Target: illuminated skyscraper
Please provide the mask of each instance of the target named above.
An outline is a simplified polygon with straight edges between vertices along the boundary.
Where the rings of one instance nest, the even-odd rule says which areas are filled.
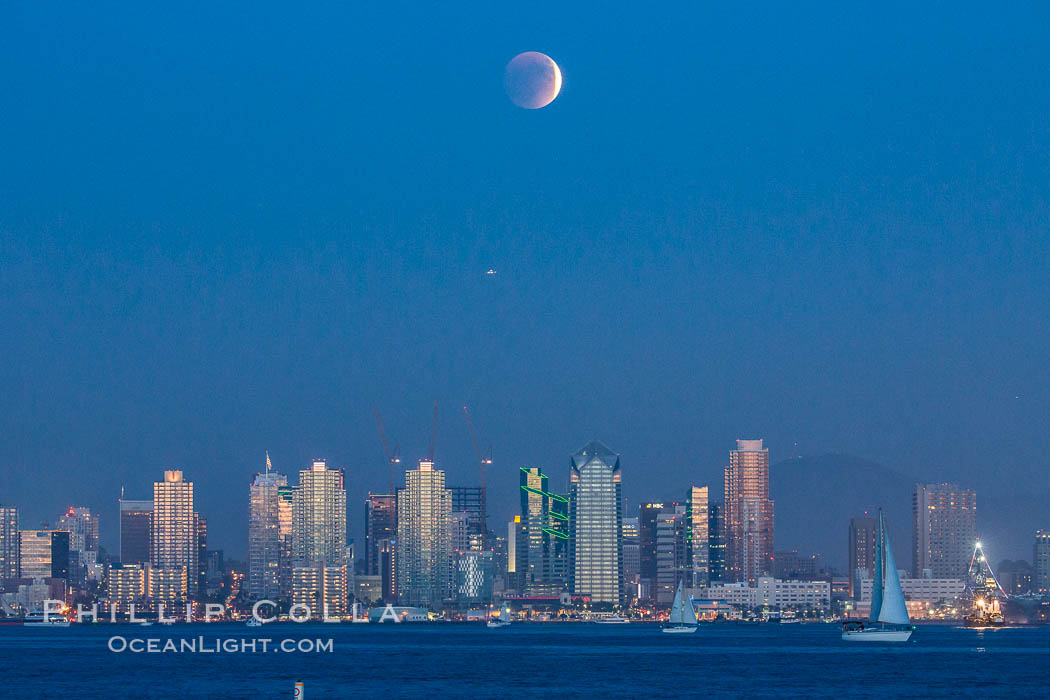
[[[120,561],[125,564],[149,564],[151,560],[150,553],[152,534],[153,500],[126,500],[121,498],[119,504],[120,508],[119,539]]]
[[[405,488],[398,490],[397,513],[397,586],[401,601],[408,605],[429,606],[436,609],[452,596],[454,582],[452,536],[452,493],[445,485],[445,472],[434,468],[434,462],[420,459],[418,469],[405,471]]]
[[[955,484],[926,484],[918,483],[913,498],[914,529],[913,534],[913,578],[922,578],[926,570],[930,571],[933,578],[952,578],[966,580],[969,575],[969,566],[977,536],[977,512],[976,493],[969,489],[963,489]]]
[[[730,463],[725,469],[726,579],[730,581],[746,581],[752,584],[761,576],[771,576],[773,568],[774,504],[770,497],[770,466],[768,449],[763,447],[763,440],[737,440],[737,449],[730,452]]]
[[[394,552],[397,534],[397,496],[388,494],[369,494],[365,501],[366,574],[370,576],[379,576],[381,580],[382,599],[393,603],[395,587]]]
[[[640,594],[639,589],[640,564],[639,529],[639,517],[628,518],[623,518],[622,535],[623,567],[624,572],[625,602],[631,604],[637,602]]]
[[[68,531],[48,530],[23,530],[20,534],[20,573],[22,578],[69,578],[70,538]]]
[[[346,496],[343,470],[328,469],[325,460],[315,460],[309,469],[300,470],[299,483],[293,490],[293,555],[296,566],[311,566],[316,565],[341,566],[346,563],[347,532],[346,525]]]
[[[587,445],[571,457],[569,526],[570,536],[570,590],[575,593],[590,596],[592,602],[619,605],[623,599],[622,520],[621,474],[619,456],[600,442],[595,441]]]
[[[282,537],[280,525],[280,487],[287,487],[287,476],[268,471],[256,475],[249,487],[248,562],[247,590],[254,598],[276,600],[281,596]]]
[[[483,531],[487,521],[485,512],[486,502],[484,490],[479,487],[450,487],[452,502],[451,508],[453,513],[461,513],[466,527],[465,536],[466,546],[463,550],[480,551],[485,549],[485,539],[488,534]]]
[[[690,574],[685,584],[695,587],[708,586],[710,581],[710,539],[709,535],[710,523],[709,490],[707,486],[692,486],[686,503],[687,537]]]
[[[569,530],[568,525],[568,498],[549,491],[548,477],[537,467],[520,467],[519,472],[521,519],[516,546],[516,567],[523,595],[547,595],[561,593],[566,583]]]
[[[850,578],[850,596],[856,598],[859,594],[861,580],[874,577],[874,563],[876,532],[876,518],[868,516],[852,518],[849,526],[848,571]]]
[[[152,528],[151,563],[154,569],[175,571],[179,569],[185,570],[182,576],[158,574],[158,580],[186,582],[186,589],[181,595],[192,596],[196,593],[199,545],[198,523],[194,509],[194,484],[185,480],[181,470],[169,470],[164,472],[164,480],[154,484]]]
[[[7,578],[18,578],[20,565],[20,537],[18,508],[0,505],[0,580]]]

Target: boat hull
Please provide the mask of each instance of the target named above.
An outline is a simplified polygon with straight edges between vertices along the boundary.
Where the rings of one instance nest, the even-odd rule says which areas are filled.
[[[689,634],[697,632],[697,626],[676,626],[674,627],[666,627],[662,629],[662,633],[675,634]]]
[[[508,622],[489,621],[486,626],[489,628],[500,628],[508,626],[512,623]]]
[[[905,642],[909,640],[913,630],[909,629],[899,630],[875,628],[866,628],[859,630],[846,630],[842,632],[842,640],[854,642]]]

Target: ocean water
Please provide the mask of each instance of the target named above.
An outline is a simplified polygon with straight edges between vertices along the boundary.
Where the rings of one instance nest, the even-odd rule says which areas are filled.
[[[913,697],[989,698],[1050,697],[1050,627],[974,630],[944,626],[920,626],[909,643],[894,645],[843,643],[837,626],[820,624],[708,625],[692,635],[664,635],[651,624],[601,625],[579,623],[521,624],[490,630],[479,624],[272,624],[254,630],[235,624],[155,626],[75,625],[63,630],[0,626],[0,665],[3,675],[0,698],[291,698],[295,680],[305,682],[305,700],[359,697],[439,697],[478,698],[537,697],[667,698],[695,696],[734,697],[839,697],[862,698]],[[311,653],[274,651],[249,653],[116,653],[107,648],[113,635],[134,639],[181,640],[201,637],[213,648],[217,639],[332,640],[332,652]]]

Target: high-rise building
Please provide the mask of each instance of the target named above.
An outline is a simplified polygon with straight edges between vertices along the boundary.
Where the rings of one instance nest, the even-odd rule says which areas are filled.
[[[405,471],[405,488],[398,490],[397,513],[397,578],[398,592],[402,602],[409,605],[440,607],[446,599],[452,598],[454,581],[452,539],[452,493],[445,485],[445,471],[435,469],[432,460],[420,460],[418,468]]]
[[[569,526],[570,532],[570,590],[575,593],[590,596],[592,602],[619,605],[623,599],[622,520],[621,472],[619,456],[600,442],[595,441],[586,445],[571,457]]]
[[[690,571],[686,584],[692,587],[707,586],[710,581],[710,523],[709,486],[692,486],[686,503],[687,535],[689,566]]]
[[[957,484],[929,484],[917,483],[913,499],[914,530],[913,535],[913,562],[912,577],[917,578],[950,578],[966,580],[977,536],[977,497],[973,490],[960,488]]]
[[[281,597],[281,569],[283,544],[280,525],[280,487],[287,487],[287,476],[268,471],[256,474],[249,488],[248,561],[247,592],[257,599],[276,600]]]
[[[71,506],[65,513],[60,516],[56,530],[67,530],[70,534],[71,565],[81,566],[94,561],[94,557],[88,556],[88,552],[97,554],[98,550],[99,524],[98,517],[92,514],[89,508]]]
[[[196,590],[200,592],[205,590],[207,581],[207,562],[208,558],[207,539],[207,519],[195,511],[194,515],[195,521],[195,527],[197,534],[197,558],[195,575],[196,583]]]
[[[346,526],[346,496],[343,470],[328,468],[325,460],[314,460],[310,468],[299,471],[299,484],[293,489],[293,556],[296,567],[324,565],[337,567],[346,564],[347,531]]]
[[[466,527],[465,538],[467,547],[462,550],[480,551],[485,549],[485,539],[487,534],[484,530],[487,520],[484,511],[486,504],[485,494],[483,489],[479,487],[450,487],[452,503],[451,509],[453,513],[461,514]]]
[[[396,576],[394,568],[397,531],[397,496],[389,494],[369,494],[365,501],[366,521],[365,525],[366,545],[366,574],[370,576],[379,576],[381,581],[382,599],[388,602],[393,602],[394,598]]]
[[[640,587],[643,591],[642,595],[648,600],[655,600],[657,571],[657,523],[665,507],[661,501],[639,504],[638,530]]]
[[[690,584],[686,579],[693,569],[689,560],[687,538],[688,526],[687,509],[685,505],[674,504],[663,509],[656,523],[656,557],[657,561],[655,602],[668,605],[673,601],[679,583]]]
[[[127,614],[132,603],[136,604],[141,611],[147,592],[147,573],[148,565],[114,563],[107,569],[105,585],[107,594],[110,604],[114,605],[119,613]]]
[[[522,519],[520,515],[516,515],[513,520],[508,523],[507,530],[507,536],[505,540],[505,547],[506,553],[504,558],[506,562],[505,568],[506,578],[506,585],[510,590],[520,591],[522,587],[518,573],[517,568],[518,555],[517,554],[519,535],[522,528]]]
[[[639,517],[625,518],[623,519],[622,534],[622,542],[625,596],[625,601],[629,604],[635,603],[640,599],[641,591],[639,591],[640,565]]]
[[[8,506],[0,506],[0,580],[19,577],[20,563],[20,543],[19,514],[17,508]]]
[[[862,579],[871,578],[874,574],[874,561],[877,526],[875,517],[865,516],[851,518],[849,529],[848,552],[848,565],[850,596],[856,598],[859,593],[859,583]]]
[[[150,555],[152,567],[160,572],[151,572],[151,577],[156,574],[159,587],[165,591],[176,582],[185,581],[187,589],[175,597],[192,597],[196,592],[196,576],[198,569],[199,539],[197,518],[194,509],[194,492],[193,483],[185,480],[181,470],[166,470],[162,481],[154,483],[153,515],[152,520],[152,541]],[[185,569],[181,577],[174,573],[166,574],[163,570],[176,571]],[[164,597],[171,598],[166,592]]]
[[[538,467],[520,467],[519,472],[519,492],[521,512],[520,525],[516,547],[516,569],[523,595],[546,595],[562,592],[566,582],[568,550],[568,498],[549,491],[549,478]]]
[[[70,544],[70,532],[62,530],[23,530],[20,534],[20,577],[25,578],[69,578]]]
[[[726,558],[724,504],[717,502],[709,502],[709,554],[710,582],[720,582],[726,580],[725,562]]]
[[[121,498],[119,503],[120,507],[119,538],[120,561],[125,564],[149,564],[151,560],[150,553],[152,534],[153,500],[126,500]]]
[[[730,452],[730,464],[725,468],[726,548],[726,578],[731,581],[746,581],[753,584],[759,577],[772,574],[774,530],[774,503],[770,496],[770,465],[768,449],[763,447],[763,439],[752,440],[737,440],[737,449]]]
[[[467,551],[459,554],[456,559],[456,597],[460,604],[469,605],[487,604],[492,599],[493,577],[493,551]]]
[[[1044,595],[1050,593],[1050,530],[1040,530],[1036,532],[1033,555],[1033,565],[1034,573],[1033,587],[1034,591]]]

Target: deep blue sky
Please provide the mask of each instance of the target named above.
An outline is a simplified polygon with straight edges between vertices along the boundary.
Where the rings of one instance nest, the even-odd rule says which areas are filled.
[[[21,506],[29,526],[74,502],[103,510],[105,543],[115,545],[116,496],[146,496],[162,469],[179,466],[194,480],[214,545],[244,551],[247,483],[269,449],[278,468],[291,472],[318,455],[347,470],[353,535],[362,536],[362,495],[387,488],[385,465],[370,406],[377,402],[406,459],[425,453],[433,399],[442,401],[436,456],[454,484],[475,480],[474,454],[458,407],[468,403],[497,463],[491,476],[493,521],[507,518],[515,507],[517,466],[538,464],[564,483],[570,452],[596,437],[622,453],[626,495],[632,500],[679,497],[690,482],[717,483],[735,437],[766,437],[776,460],[799,454],[850,451],[927,480],[958,479],[984,493],[1050,492],[1050,327],[1050,100],[1049,5],[802,4],[797,6],[606,3],[585,9],[558,3],[458,3],[430,10],[413,3],[190,3],[174,7],[7,3],[0,22],[0,498]],[[516,109],[502,91],[502,66],[525,49],[547,52],[563,67],[565,90],[540,112]],[[1030,556],[1031,531],[1000,533],[1003,555]]]

